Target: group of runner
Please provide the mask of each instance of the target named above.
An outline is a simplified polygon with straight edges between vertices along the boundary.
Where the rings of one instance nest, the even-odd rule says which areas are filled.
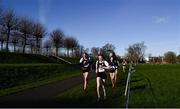
[[[115,55],[111,55],[110,54],[109,59],[105,60],[102,54],[99,54],[97,58],[97,60],[95,64],[96,79],[97,91],[97,101],[100,101],[101,97],[100,92],[100,87],[102,87],[103,92],[103,96],[105,100],[106,98],[106,92],[105,83],[107,78],[106,71],[108,70],[110,75],[112,86],[112,88],[114,88],[116,84],[117,80],[117,75],[119,64],[118,60],[117,60]],[[88,79],[89,71],[91,70],[92,64],[92,63],[89,58],[87,53],[83,53],[81,58],[80,60],[80,64],[82,72],[83,72],[84,86],[83,88],[85,92],[87,91]],[[123,61],[123,70],[125,73],[125,70],[127,63],[124,59]]]

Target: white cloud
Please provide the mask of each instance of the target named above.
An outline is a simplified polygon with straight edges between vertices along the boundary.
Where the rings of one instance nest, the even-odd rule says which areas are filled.
[[[155,16],[154,18],[153,16],[153,21],[158,24],[161,24],[168,23],[170,17],[168,16]]]
[[[37,1],[39,2],[39,21],[45,24],[47,21],[48,14],[51,6],[51,0],[41,0]]]

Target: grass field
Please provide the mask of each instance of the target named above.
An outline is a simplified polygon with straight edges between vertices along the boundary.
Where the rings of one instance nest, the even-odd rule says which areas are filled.
[[[81,75],[79,68],[78,69],[77,65],[51,64],[0,64],[0,83],[1,81],[0,88],[0,96],[5,95],[32,88],[58,81],[60,81],[71,78]]]
[[[180,89],[180,65],[137,65],[136,70],[136,72],[132,74],[131,83],[131,91],[130,96],[129,107],[180,107],[180,95],[179,97]],[[91,80],[89,88],[88,93],[84,93],[82,89],[82,85],[80,85],[56,96],[54,99],[59,102],[62,106],[63,107],[107,107],[111,108],[118,107],[125,107],[125,101],[124,92],[126,81],[127,73],[123,73],[120,71],[119,73],[118,84],[116,88],[114,89],[111,88],[110,80],[107,81],[107,97],[108,99],[99,103],[96,102],[96,86],[95,79]]]
[[[129,106],[132,107],[180,107],[180,95],[179,97],[180,89],[180,65],[141,65],[137,66],[137,72],[133,75],[132,80],[132,89],[130,102]]]

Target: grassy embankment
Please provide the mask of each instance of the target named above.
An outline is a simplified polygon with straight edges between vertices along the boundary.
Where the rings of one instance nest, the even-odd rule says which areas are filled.
[[[81,75],[80,71],[77,65],[74,64],[72,65],[58,63],[55,59],[46,57],[46,56],[31,54],[9,53],[6,53],[0,52],[0,96],[5,95],[12,93],[13,93],[27,89],[37,87],[41,85],[49,84],[53,82],[60,81],[71,78]]]

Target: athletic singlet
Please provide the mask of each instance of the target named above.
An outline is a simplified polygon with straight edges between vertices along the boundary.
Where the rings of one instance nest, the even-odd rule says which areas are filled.
[[[122,65],[125,66],[126,66],[126,62],[123,62]]]
[[[105,69],[103,67],[109,66],[108,62],[106,61],[97,61],[98,65],[98,72],[105,72]]]
[[[85,67],[85,68],[89,67],[89,63],[90,64],[88,59],[81,58],[80,61],[81,67]]]
[[[110,70],[114,70],[113,69],[115,70],[117,67],[114,62],[109,62]]]

